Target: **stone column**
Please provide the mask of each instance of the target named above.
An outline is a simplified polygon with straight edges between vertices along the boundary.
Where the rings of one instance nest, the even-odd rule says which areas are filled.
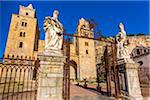
[[[143,98],[141,94],[140,84],[138,74],[138,67],[139,65],[135,63],[125,63],[126,72],[127,80],[128,90],[129,96],[131,100],[136,100],[134,99],[139,100],[143,100]]]
[[[62,92],[63,76],[63,69],[65,57],[61,55],[54,55],[41,53],[41,54],[38,55],[38,57],[40,61],[39,78],[38,83],[37,100],[62,100]]]

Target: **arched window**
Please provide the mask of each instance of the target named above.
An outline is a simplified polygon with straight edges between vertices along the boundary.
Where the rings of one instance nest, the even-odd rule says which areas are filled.
[[[22,37],[22,32],[20,32],[20,37]]]
[[[85,42],[85,46],[88,46],[88,42]]]
[[[27,22],[23,20],[21,23],[21,26],[26,27],[27,27]]]
[[[86,54],[88,54],[88,50],[86,50]]]
[[[87,27],[84,25],[82,25],[81,28],[83,28],[83,29]]]
[[[21,25],[24,26],[24,22],[23,21]]]
[[[26,33],[24,31],[23,36],[24,38]]]
[[[139,56],[140,52],[140,49],[137,49],[137,53]]]
[[[27,24],[25,21],[25,26],[26,28]]]
[[[23,42],[20,42],[19,44],[19,48],[22,48],[23,46]]]

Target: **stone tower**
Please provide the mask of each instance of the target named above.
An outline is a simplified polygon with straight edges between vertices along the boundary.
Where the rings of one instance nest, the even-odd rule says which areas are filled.
[[[39,33],[40,33],[38,26],[38,22],[37,21],[35,9],[34,10],[32,4],[30,4],[26,7],[20,5],[19,14],[12,14],[11,23],[10,22],[9,32],[8,36],[7,41],[5,52],[5,55],[16,55],[27,56],[36,57],[38,48]]]
[[[79,38],[76,40],[77,46],[76,51],[79,56],[79,63],[80,69],[79,67],[80,71],[79,70],[80,74],[80,78],[82,79],[86,78],[87,80],[91,80],[96,78],[96,68],[95,53],[95,47],[94,40],[81,38]],[[77,29],[77,35],[80,36],[93,38],[94,37],[94,33],[93,29],[90,29],[89,25],[89,21],[88,23],[85,19],[81,18],[79,21]]]

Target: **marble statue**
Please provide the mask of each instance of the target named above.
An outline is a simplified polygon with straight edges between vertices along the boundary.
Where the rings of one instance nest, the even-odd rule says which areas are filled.
[[[53,13],[53,16],[51,17],[49,16],[45,17],[44,24],[43,23],[45,34],[45,50],[49,50],[53,51],[52,50],[54,51],[61,50],[62,46],[63,38],[63,28],[62,24],[58,21],[58,17],[59,13],[56,9]]]
[[[120,59],[126,58],[130,58],[130,57],[129,53],[127,49],[127,45],[126,32],[124,29],[124,26],[121,22],[119,25],[120,32],[116,35],[116,39],[117,45],[116,43],[117,47],[117,58]]]
[[[124,29],[124,26],[121,22],[119,25],[120,32],[116,35],[116,40],[117,44],[116,42],[117,50],[117,65],[121,67],[123,65],[125,68],[124,72],[125,71],[126,73],[126,80],[128,91],[127,91],[129,96],[129,100],[144,100],[141,94],[140,84],[139,81],[138,74],[138,70],[139,64],[135,63],[130,57],[127,46],[127,38],[126,33]],[[124,81],[121,82],[124,84]]]

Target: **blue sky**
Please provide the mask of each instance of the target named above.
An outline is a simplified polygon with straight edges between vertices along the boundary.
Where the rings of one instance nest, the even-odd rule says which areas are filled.
[[[79,19],[83,17],[83,18],[87,19],[94,18],[94,19],[98,24],[98,28],[102,31],[102,35],[107,36],[113,36],[117,34],[119,30],[118,31],[118,26],[119,22],[123,22],[124,25],[127,32],[127,34],[136,34],[141,33],[148,34],[149,32],[149,2],[147,1],[118,1],[105,1],[107,2],[101,1],[71,1],[73,2],[65,1],[58,2],[48,1],[6,1],[4,2],[0,1],[0,57],[2,56],[5,49],[6,42],[11,18],[12,13],[18,14],[19,10],[19,5],[28,6],[28,4],[32,3],[34,8],[36,9],[36,14],[38,19],[38,23],[41,31],[40,35],[40,39],[44,39],[43,25],[43,21],[46,15],[47,16],[52,16],[52,12],[56,9],[60,11],[59,19],[60,21],[63,25],[66,30],[66,32],[71,34],[75,33],[76,27]]]

